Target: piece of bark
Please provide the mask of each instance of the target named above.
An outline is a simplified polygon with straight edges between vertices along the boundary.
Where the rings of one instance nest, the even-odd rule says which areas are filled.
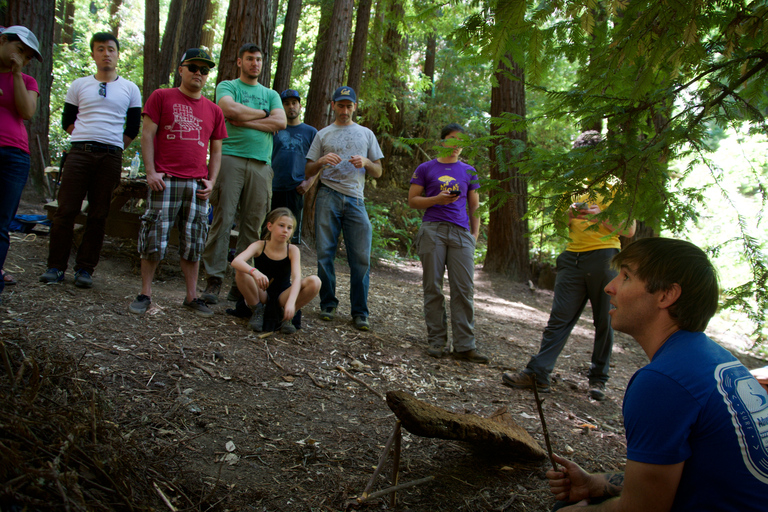
[[[547,457],[546,453],[526,431],[512,420],[511,415],[504,410],[499,410],[490,418],[483,418],[473,414],[456,414],[424,402],[402,391],[389,391],[386,396],[387,404],[401,422],[403,427],[413,434],[425,437],[465,441],[483,449],[490,449],[497,453],[523,459],[542,459]]]

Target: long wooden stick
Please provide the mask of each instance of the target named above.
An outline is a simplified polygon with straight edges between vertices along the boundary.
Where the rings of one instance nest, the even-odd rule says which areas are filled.
[[[382,470],[388,454],[395,439],[400,432],[400,421],[398,420],[392,433],[387,441],[377,464],[377,466],[372,476],[362,494],[361,497],[357,498],[358,503],[362,503],[368,497],[368,493],[373,486],[375,480]]]
[[[365,498],[363,498],[361,502],[359,497],[358,499],[360,503],[383,496],[387,494],[391,493],[407,488],[425,483],[434,480],[435,476],[429,476],[424,478],[417,480],[401,484],[385,489],[372,493]]]
[[[534,395],[538,411],[542,425],[543,433],[548,454],[554,470],[558,471],[553,455],[553,453],[546,423],[542,407],[543,400],[540,400],[539,397],[536,378],[532,375],[532,379]]]
[[[396,487],[399,483],[399,469],[401,450],[401,441],[402,437],[401,432],[401,421],[397,420],[395,429],[396,431],[396,435],[394,443],[392,479],[392,485]],[[393,510],[396,507],[397,495],[396,491],[392,491],[390,499],[390,506]]]
[[[353,376],[349,373],[342,367],[339,364],[335,367],[346,376],[350,379],[359,384],[363,386],[373,393],[377,395],[380,399],[385,400],[385,397],[380,393],[374,389],[369,385],[363,381]]]

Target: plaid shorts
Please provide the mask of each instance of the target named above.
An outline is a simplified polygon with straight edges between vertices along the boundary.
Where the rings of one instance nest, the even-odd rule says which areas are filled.
[[[172,226],[176,223],[179,233],[179,254],[185,260],[194,262],[200,260],[208,233],[208,201],[200,199],[195,194],[203,185],[195,179],[178,178],[165,175],[165,190],[157,192],[149,189],[146,212],[141,218],[141,223],[138,242],[138,251],[142,259],[157,261],[164,259]]]

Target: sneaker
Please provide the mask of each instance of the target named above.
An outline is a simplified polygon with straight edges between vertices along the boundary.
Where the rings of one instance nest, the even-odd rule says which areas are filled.
[[[129,311],[135,314],[142,314],[146,312],[149,307],[151,303],[150,297],[143,294],[139,294],[133,302],[129,306]]]
[[[65,273],[64,271],[60,271],[55,268],[49,268],[46,272],[39,277],[39,282],[50,284],[57,283],[63,281]]]
[[[203,293],[200,298],[207,304],[218,304],[219,300],[219,295],[221,288],[222,282],[222,278],[212,276],[207,279],[207,285]]]
[[[502,378],[502,383],[510,387],[518,389],[533,389],[533,375],[526,372],[518,372],[516,373],[503,373]],[[549,384],[545,384],[537,381],[537,390],[542,393],[549,393],[551,390]]]
[[[363,331],[369,331],[370,329],[370,324],[366,317],[358,316],[354,318],[354,324],[357,329]]]
[[[589,388],[588,393],[591,398],[598,401],[605,401],[606,397],[605,391],[606,387],[605,383],[600,381],[591,381],[589,384]]]
[[[263,328],[264,318],[264,311],[265,309],[264,304],[259,303],[258,305],[252,308],[252,313],[251,317],[249,321],[249,325],[254,331],[258,332],[262,332]]]
[[[477,364],[486,364],[490,361],[488,357],[478,352],[474,349],[469,349],[471,350],[460,352],[452,352],[451,355],[455,360],[465,361]]]
[[[445,345],[441,344],[430,344],[427,350],[427,354],[432,357],[437,358],[441,358],[446,355],[446,349]]]
[[[290,320],[285,320],[287,321],[283,321],[280,328],[280,332],[283,334],[294,334],[297,330],[296,328]]]
[[[91,288],[93,285],[93,281],[91,276],[89,272],[83,269],[76,270],[75,276],[74,285],[80,288]]]
[[[337,308],[333,307],[322,308],[320,316],[321,320],[328,321],[334,320],[336,309]]]
[[[214,312],[209,308],[207,306],[203,300],[199,298],[196,298],[191,301],[183,300],[183,306],[188,308],[195,312],[197,315],[208,317],[213,316]]]
[[[229,291],[227,296],[227,300],[235,302],[242,298],[242,294],[238,289],[236,284],[233,284]]]

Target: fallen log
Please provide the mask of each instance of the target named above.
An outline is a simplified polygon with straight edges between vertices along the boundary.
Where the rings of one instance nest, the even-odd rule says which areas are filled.
[[[419,400],[404,391],[389,391],[386,396],[387,404],[401,422],[403,427],[412,434],[424,437],[464,441],[482,449],[492,450],[500,455],[514,457],[518,459],[536,460],[546,458],[547,454],[527,432],[513,421],[510,414],[504,409],[499,410],[490,418],[483,418],[473,414],[456,414]]]

